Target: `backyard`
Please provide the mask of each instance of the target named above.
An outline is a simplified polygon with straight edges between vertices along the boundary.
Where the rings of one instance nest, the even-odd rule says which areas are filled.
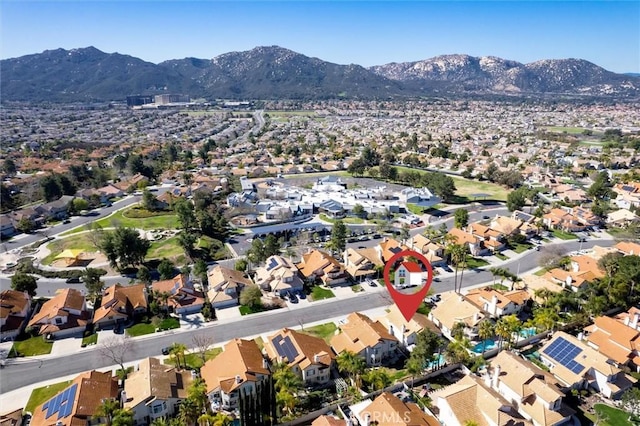
[[[628,419],[629,417],[629,413],[623,411],[613,407],[603,404],[595,404],[594,408],[600,416],[599,426],[634,426]],[[588,413],[584,413],[587,418],[595,424],[597,419],[596,415]]]

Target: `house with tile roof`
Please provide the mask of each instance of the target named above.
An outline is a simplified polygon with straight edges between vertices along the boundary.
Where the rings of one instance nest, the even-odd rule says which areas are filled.
[[[392,331],[392,333],[403,347],[412,350],[418,334],[424,330],[427,329],[441,336],[441,332],[435,324],[429,320],[427,316],[416,312],[408,323],[395,303],[389,307],[387,314],[377,319],[385,328]]]
[[[361,281],[368,277],[373,277],[377,275],[380,268],[384,267],[384,263],[378,256],[378,254],[374,247],[361,249],[346,248],[343,255],[344,267],[347,274],[355,281]]]
[[[564,394],[558,381],[553,375],[543,370],[534,364],[511,352],[501,350],[496,357],[491,360],[491,365],[485,374],[485,385],[496,391],[514,406],[525,419],[529,420],[536,426],[550,426],[559,425],[569,421],[575,412],[563,402]]]
[[[604,316],[596,317],[593,324],[584,328],[587,344],[606,356],[620,368],[626,366],[631,368],[637,372],[640,372],[640,331],[639,327],[640,317],[640,312],[637,312],[632,315],[626,317],[626,323],[610,317]]]
[[[474,422],[480,426],[533,426],[532,422],[522,417],[514,407],[505,398],[485,384],[480,378],[471,375],[467,375],[457,382],[453,384],[432,392],[429,396],[433,402],[434,407],[432,409],[442,424],[447,425],[463,425],[467,422]]]
[[[543,223],[549,228],[562,230],[566,232],[576,232],[583,231],[589,227],[595,226],[599,224],[600,220],[592,213],[589,210],[578,207],[571,208],[567,207],[561,208],[553,208],[543,216]]]
[[[272,292],[277,295],[281,295],[302,290],[304,283],[299,274],[298,268],[281,256],[275,255],[267,258],[264,265],[256,269],[254,279],[256,283],[262,290]]]
[[[347,426],[347,422],[343,419],[341,419],[327,415],[322,415],[314,420],[311,424],[311,426]]]
[[[617,399],[638,381],[625,373],[611,362],[608,357],[589,346],[567,333],[559,331],[555,333],[549,341],[543,345],[539,351],[541,361],[548,367],[550,371],[559,381],[564,389],[583,389],[592,388],[608,398]]]
[[[455,244],[466,245],[469,249],[472,256],[478,256],[483,254],[487,252],[486,248],[481,244],[481,239],[476,237],[471,233],[454,227],[448,231],[447,235]]]
[[[440,422],[432,415],[422,410],[416,403],[410,402],[404,402],[390,392],[383,392],[356,414],[358,421],[360,425],[371,426],[375,425],[380,426],[440,426]]]
[[[618,210],[607,214],[606,222],[608,225],[619,226],[621,227],[640,222],[640,217],[635,214],[629,210],[625,209],[620,209]]]
[[[630,241],[622,241],[617,243],[614,247],[620,252],[625,255],[631,255],[640,256],[640,244]]]
[[[442,332],[447,338],[452,339],[452,331],[456,323],[463,322],[465,325],[464,333],[472,340],[478,338],[478,325],[487,315],[480,307],[468,300],[465,296],[455,293],[451,293],[443,298],[441,302],[429,312],[428,317]]]
[[[223,308],[238,305],[241,292],[248,287],[255,285],[251,279],[245,276],[244,272],[223,267],[219,265],[208,272],[208,287],[209,285],[208,297],[211,304],[214,308]]]
[[[93,323],[98,329],[110,326],[120,322],[125,322],[134,319],[135,316],[145,314],[148,309],[148,300],[146,286],[142,284],[128,286],[124,286],[120,284],[115,284],[103,290],[103,293],[100,306],[94,310],[93,319]]]
[[[636,207],[640,206],[640,182],[630,182],[628,183],[621,183],[614,185],[612,189],[617,195],[615,202],[618,207],[628,209],[632,207]]]
[[[330,381],[331,371],[334,366],[335,356],[330,346],[321,338],[313,336],[290,329],[285,328],[272,335],[268,336],[264,344],[264,349],[268,357],[274,362],[278,363],[285,362],[295,374],[299,376],[306,386],[326,384]]]
[[[0,341],[4,341],[8,339],[15,339],[25,327],[31,311],[31,298],[26,292],[22,292],[9,289],[5,290],[0,293]]]
[[[162,293],[169,293],[168,305],[169,309],[178,314],[185,314],[199,312],[205,304],[204,294],[194,288],[193,284],[185,274],[180,274],[169,280],[164,280],[155,282],[151,284],[152,291]]]
[[[118,386],[117,379],[111,375],[111,371],[103,373],[93,370],[81,374],[74,379],[69,386],[35,408],[32,414],[31,425],[36,426],[78,426],[96,423],[104,423],[105,419],[94,419],[99,407],[105,399],[117,400],[118,396]]]
[[[446,259],[444,259],[444,246],[431,240],[422,234],[416,234],[410,238],[407,242],[409,248],[418,252],[425,256],[432,266],[442,266],[446,265]]]
[[[156,358],[147,358],[140,361],[135,370],[127,375],[121,397],[123,408],[132,411],[134,421],[136,425],[148,424],[160,417],[170,417],[177,414],[180,402],[187,397],[188,389],[194,378],[192,372],[187,370],[179,371],[174,367],[163,364]]]
[[[329,286],[342,284],[347,281],[347,275],[343,266],[339,261],[329,254],[324,251],[315,249],[302,255],[301,261],[295,265],[308,282],[313,283],[319,280],[325,285]]]
[[[628,326],[633,329],[640,331],[640,308],[636,307],[631,307],[628,311],[619,313],[620,314],[615,315],[616,320],[617,320]]]
[[[40,335],[50,335],[57,338],[70,336],[77,333],[82,333],[85,329],[91,318],[90,313],[87,309],[85,297],[79,290],[67,288],[66,289],[58,290],[55,296],[43,303],[37,313],[34,314],[28,324],[29,327],[37,327]]]
[[[392,258],[396,253],[409,249],[406,245],[402,244],[396,240],[392,238],[384,238],[375,248],[378,255],[378,258],[385,262]]]
[[[487,313],[493,318],[499,318],[506,315],[518,314],[530,299],[529,293],[525,290],[515,290],[503,292],[490,287],[486,287],[469,290],[465,296],[466,299]]]
[[[492,253],[498,252],[504,250],[506,247],[506,235],[502,232],[491,227],[483,225],[482,223],[477,222],[469,224],[466,230],[469,233],[479,240],[482,247]]]
[[[362,357],[370,367],[379,366],[385,361],[395,356],[397,350],[398,340],[393,334],[393,330],[387,328],[378,321],[374,321],[362,314],[356,312],[351,314],[347,318],[347,322],[339,326],[340,333],[332,337],[330,343],[336,354],[339,354],[344,351],[350,351]]]
[[[590,282],[596,279],[604,277],[605,273],[599,268],[597,259],[592,256],[586,255],[572,256],[568,270],[563,268],[554,268],[547,272],[544,276],[548,280],[559,284],[576,292],[585,287]]]
[[[271,374],[268,364],[256,342],[253,340],[233,339],[223,347],[223,352],[216,357],[204,363],[200,371],[200,375],[205,381],[207,388],[207,394],[212,408],[215,412],[220,409],[231,410],[238,407],[240,392],[251,392],[256,390],[256,383],[263,381]]]

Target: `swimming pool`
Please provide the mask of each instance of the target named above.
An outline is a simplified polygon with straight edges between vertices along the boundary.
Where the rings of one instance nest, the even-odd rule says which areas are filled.
[[[445,359],[443,355],[441,353],[438,358],[434,361],[429,362],[427,366],[427,369],[432,369],[440,366],[444,364],[445,363]]]
[[[521,337],[526,338],[532,337],[536,335],[537,333],[537,331],[535,327],[531,327],[521,330],[519,333]]]
[[[484,352],[494,349],[497,347],[497,342],[494,338],[490,338],[476,344],[472,349],[474,353],[481,354]]]

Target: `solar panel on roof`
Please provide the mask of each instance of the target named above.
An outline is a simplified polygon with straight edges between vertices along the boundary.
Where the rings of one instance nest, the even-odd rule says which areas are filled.
[[[270,270],[276,267],[277,265],[277,260],[276,262],[275,258],[271,258],[267,267],[267,270]]]
[[[572,343],[561,337],[559,337],[549,345],[543,352],[555,361],[576,374],[578,374],[586,368],[581,364],[574,360],[582,351],[582,349]]]
[[[59,420],[71,414],[75,399],[77,388],[77,384],[74,384],[55,396],[45,403],[42,407],[42,411],[46,411],[45,419],[48,419],[55,414],[58,413],[57,419]]]
[[[632,186],[627,185],[623,185],[622,188],[624,191],[633,192],[635,188]]]

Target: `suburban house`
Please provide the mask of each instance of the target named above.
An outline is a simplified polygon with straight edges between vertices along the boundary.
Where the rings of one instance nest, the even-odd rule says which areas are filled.
[[[79,290],[69,288],[58,291],[55,296],[43,303],[38,312],[34,314],[28,324],[29,327],[38,327],[40,335],[50,336],[58,338],[63,337],[67,337],[74,334],[83,332],[90,321],[91,316],[87,309],[85,298]]]
[[[557,380],[553,375],[545,371],[528,361],[509,351],[500,351],[496,357],[491,360],[491,367],[487,369],[485,376],[485,385],[496,391],[514,406],[523,417],[530,421],[536,426],[552,426],[570,422],[574,411],[563,403],[564,394]]]
[[[365,426],[412,426],[416,425],[427,426],[440,426],[440,422],[433,416],[424,412],[415,402],[404,402],[390,392],[384,392],[379,395],[371,402],[366,405],[358,412],[354,411],[360,425]],[[362,403],[357,405],[363,405]]]
[[[311,426],[348,426],[345,420],[334,417],[327,415],[322,415],[314,420],[311,424]]]
[[[4,341],[8,339],[15,339],[25,327],[31,310],[31,298],[26,292],[22,292],[9,289],[5,290],[0,293],[0,341]]]
[[[297,267],[279,255],[275,255],[266,259],[265,265],[256,269],[255,280],[256,284],[263,290],[272,292],[277,295],[281,295],[302,290],[304,282],[299,275]]]
[[[342,284],[347,281],[347,275],[341,263],[328,253],[316,249],[302,255],[302,261],[296,265],[298,269],[308,282],[312,283],[319,279],[323,284],[328,286]]]
[[[532,422],[523,418],[513,406],[502,396],[497,392],[484,384],[483,380],[472,375],[466,375],[456,383],[437,390],[429,395],[434,405],[433,411],[443,425],[463,425],[472,422],[479,425],[496,426],[533,426]]]
[[[349,315],[346,323],[339,326],[341,333],[333,336],[330,343],[335,352],[350,351],[365,359],[368,366],[379,366],[384,361],[394,356],[397,349],[398,340],[393,334],[393,330],[385,328],[379,321],[373,321],[368,317],[362,314],[356,312]]]
[[[0,214],[0,238],[8,238],[14,235],[18,232],[15,226],[17,223],[14,224],[14,220],[7,214]]]
[[[626,325],[633,329],[640,331],[640,308],[632,307],[627,311],[619,314],[615,316],[616,319]]]
[[[126,322],[134,319],[135,316],[145,314],[148,309],[148,301],[146,288],[144,284],[140,284],[128,286],[123,286],[120,284],[114,284],[104,290],[101,302],[101,306],[95,309],[93,317],[93,324],[99,329],[121,322]]]
[[[500,216],[498,215],[491,220],[489,227],[493,230],[508,237],[514,235],[521,233],[521,229],[524,224],[521,220],[505,216]]]
[[[417,335],[425,329],[428,329],[441,336],[441,332],[435,324],[429,320],[427,316],[419,313],[414,314],[410,321],[406,320],[395,303],[389,307],[389,312],[377,320],[388,330],[392,330],[392,333],[403,347],[412,350],[415,343]]]
[[[181,401],[187,397],[187,391],[193,380],[192,372],[187,370],[179,371],[175,368],[162,363],[156,358],[147,358],[139,362],[136,370],[128,374],[124,382],[124,389],[121,396],[123,408],[132,411],[135,425],[146,425],[161,417],[170,417],[177,413]]]
[[[250,286],[255,286],[251,279],[245,276],[244,272],[223,267],[218,265],[208,272],[208,287],[209,285],[208,298],[213,308],[223,308],[238,305],[241,292],[246,288]]]
[[[400,201],[406,204],[414,204],[420,207],[425,208],[429,208],[442,201],[439,197],[435,196],[429,189],[425,187],[421,188],[416,188],[411,187],[403,189],[399,192],[398,197]]]
[[[455,227],[450,229],[447,234],[452,241],[456,244],[462,245],[466,245],[469,249],[471,256],[477,256],[481,255],[486,252],[485,248],[481,243],[482,240],[478,238],[472,234],[464,230]]]
[[[215,412],[220,409],[231,410],[238,407],[240,392],[246,391],[251,392],[256,390],[256,383],[263,381],[270,375],[268,364],[256,342],[252,340],[234,339],[225,345],[222,352],[215,358],[207,361],[202,367],[200,373],[207,386],[207,394],[212,408]]]
[[[487,316],[482,309],[462,295],[453,293],[448,296],[443,297],[442,301],[430,311],[428,317],[442,332],[447,338],[452,339],[452,331],[455,324],[461,322],[465,324],[465,334],[472,340],[478,337],[478,326],[480,321]]]
[[[416,234],[406,242],[410,249],[418,252],[425,256],[432,266],[442,266],[446,265],[446,261],[444,258],[444,246],[438,243],[435,243],[425,236],[421,234]]]
[[[626,317],[626,323],[610,317],[604,316],[595,317],[594,324],[584,328],[587,344],[606,356],[620,368],[627,366],[634,369],[636,372],[640,372],[640,329],[637,328],[640,321],[640,312],[636,312],[631,316]]]
[[[178,314],[186,314],[198,312],[201,310],[205,302],[202,292],[195,290],[192,283],[185,274],[179,274],[172,279],[159,281],[152,283],[151,287],[153,292],[160,293],[169,293],[170,295],[167,304],[169,309]]]
[[[584,231],[586,228],[598,225],[601,221],[589,210],[578,207],[570,208],[565,207],[561,208],[554,208],[548,213],[543,216],[543,222],[549,229],[559,229],[568,232],[575,232]]]
[[[505,234],[488,226],[486,226],[477,222],[468,225],[467,232],[471,234],[479,240],[484,248],[488,249],[492,254],[503,250],[506,248],[506,241]]]
[[[411,261],[402,262],[396,269],[394,276],[394,287],[398,289],[407,287],[408,286],[422,286],[426,279],[426,272],[424,272],[419,264]]]
[[[520,312],[530,298],[529,293],[525,290],[516,290],[503,292],[489,287],[470,290],[465,296],[467,300],[475,305],[488,314],[493,318],[499,318],[506,315],[517,314]]]
[[[571,257],[571,262],[568,270],[561,268],[553,268],[543,276],[550,281],[560,284],[564,287],[569,288],[576,292],[595,279],[601,278],[605,276],[604,272],[598,267],[598,262],[594,257],[586,255],[580,255]]]
[[[344,266],[345,270],[354,281],[360,281],[367,277],[377,276],[379,268],[384,267],[384,263],[379,258],[374,248],[359,249],[347,248],[344,253]]]
[[[57,200],[46,203],[35,207],[36,211],[47,220],[60,220],[68,218],[68,209],[69,205],[75,197],[68,195],[64,195]]]
[[[556,377],[565,389],[582,389],[593,388],[607,398],[618,399],[623,393],[638,381],[632,377],[627,375],[619,368],[609,362],[609,358],[576,338],[564,332],[556,332],[552,337],[539,351],[542,362],[549,368],[551,373]]]
[[[628,209],[632,207],[640,207],[640,183],[636,182],[630,182],[625,184],[623,183],[616,184],[612,189],[617,195],[615,202],[618,207]]]
[[[109,200],[118,197],[123,197],[126,192],[122,189],[112,184],[107,185],[97,189],[97,191],[101,196],[105,200]]]
[[[621,241],[614,246],[618,251],[625,255],[633,255],[640,256],[640,244],[635,242],[627,241]]]
[[[402,251],[410,249],[407,246],[402,244],[396,240],[391,238],[385,238],[382,242],[375,246],[378,258],[385,262],[386,262],[390,259],[396,254]]]
[[[264,345],[264,349],[268,357],[273,361],[286,363],[294,373],[300,376],[306,386],[320,385],[328,383],[330,379],[335,356],[330,346],[321,338],[298,332],[294,330],[285,328],[268,337]]]
[[[94,424],[105,424],[105,418],[93,419],[103,401],[108,399],[117,400],[118,396],[118,385],[117,380],[110,371],[103,373],[93,370],[76,377],[69,386],[59,392],[54,396],[35,408],[32,414],[31,425],[64,426],[72,426]]]
[[[633,223],[636,223],[640,221],[640,217],[639,217],[634,213],[626,209],[620,209],[618,210],[607,214],[606,222],[608,225],[621,226],[627,226]]]

